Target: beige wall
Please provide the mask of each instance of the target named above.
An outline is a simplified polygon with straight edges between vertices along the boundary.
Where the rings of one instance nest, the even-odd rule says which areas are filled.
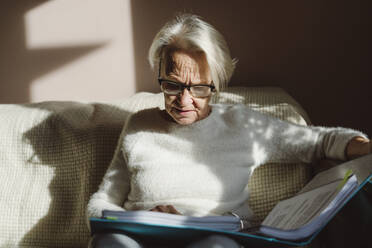
[[[230,46],[232,55],[240,60],[230,85],[263,86],[278,86],[284,88],[302,104],[315,124],[320,125],[353,127],[372,134],[372,118],[370,113],[372,93],[370,89],[371,75],[369,68],[370,51],[369,24],[371,19],[367,1],[325,0],[247,0],[212,1],[202,0],[159,0],[155,1],[145,0],[70,0],[38,1],[32,0],[6,4],[0,31],[5,40],[1,45],[0,72],[0,102],[23,102],[47,100],[62,100],[107,101],[128,96],[137,91],[158,91],[155,76],[150,70],[147,60],[147,51],[156,32],[176,11],[192,12],[202,16],[224,34]]]
[[[130,96],[135,92],[134,58],[130,1],[126,0],[64,0],[44,1],[28,0],[26,1],[6,1],[7,3],[0,3],[1,8],[5,14],[0,31],[2,36],[1,53],[0,63],[1,71],[0,102],[31,102],[51,100],[105,101]]]

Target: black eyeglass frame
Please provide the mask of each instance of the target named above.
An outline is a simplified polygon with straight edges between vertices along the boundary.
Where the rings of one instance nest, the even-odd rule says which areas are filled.
[[[185,88],[189,90],[191,93],[190,88],[192,87],[205,86],[210,88],[211,90],[211,92],[216,92],[216,89],[214,85],[206,84],[205,84],[187,85],[183,83],[172,81],[173,80],[164,79],[160,77],[161,67],[161,60],[162,62],[161,56],[159,60],[158,76],[158,80],[160,87],[163,81],[165,81],[173,83],[179,86],[181,89],[180,94]],[[213,81],[212,82],[213,84]]]
[[[214,85],[206,84],[187,85],[183,83],[177,82],[171,80],[160,78],[158,78],[159,85],[161,86],[162,82],[165,81],[173,83],[179,86],[181,90],[182,93],[185,88],[189,90],[190,92],[190,88],[195,87],[202,86],[209,87],[213,93],[214,91],[215,93],[215,87]]]

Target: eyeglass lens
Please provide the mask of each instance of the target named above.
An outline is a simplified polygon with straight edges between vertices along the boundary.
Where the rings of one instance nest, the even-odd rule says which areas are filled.
[[[170,95],[177,95],[181,93],[182,92],[184,88],[182,84],[178,84],[174,82],[164,81],[162,81],[161,86],[162,91]],[[209,96],[211,92],[211,88],[207,86],[200,86],[196,85],[194,86],[190,86],[190,91],[193,96],[198,97],[204,97]]]

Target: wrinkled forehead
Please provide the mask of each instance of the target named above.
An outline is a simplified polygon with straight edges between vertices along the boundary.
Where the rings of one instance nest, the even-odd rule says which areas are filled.
[[[164,61],[162,64],[162,71],[166,75],[173,73],[178,72],[186,68],[191,70],[196,71],[203,73],[208,72],[209,74],[209,67],[206,58],[205,53],[201,51],[196,50],[174,49],[169,49],[165,52],[164,57]]]

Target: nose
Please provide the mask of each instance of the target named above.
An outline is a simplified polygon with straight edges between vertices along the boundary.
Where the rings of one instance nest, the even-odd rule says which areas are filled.
[[[179,95],[179,101],[181,105],[188,105],[192,103],[193,101],[191,94],[187,88],[184,88],[182,92]]]

